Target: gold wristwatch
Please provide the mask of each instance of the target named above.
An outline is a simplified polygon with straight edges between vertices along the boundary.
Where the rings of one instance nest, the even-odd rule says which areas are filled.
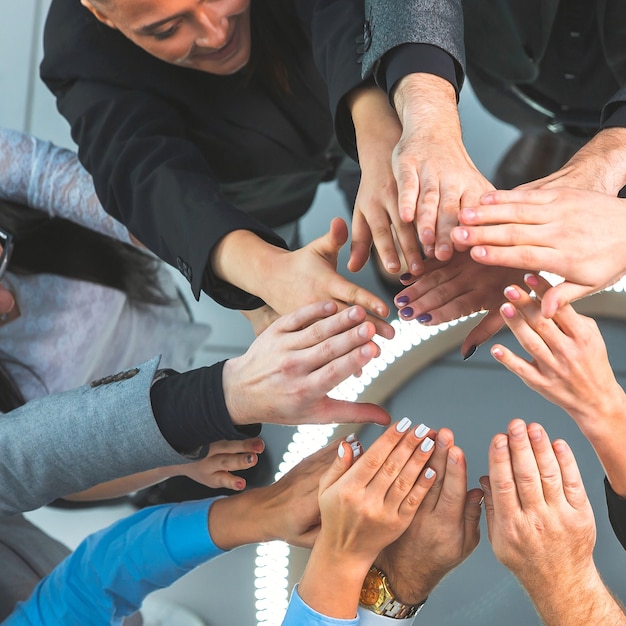
[[[365,608],[379,615],[400,619],[406,619],[415,616],[421,609],[425,603],[425,600],[417,604],[405,604],[396,599],[394,594],[390,587],[388,579],[385,573],[373,565],[365,577],[360,594],[360,605]]]

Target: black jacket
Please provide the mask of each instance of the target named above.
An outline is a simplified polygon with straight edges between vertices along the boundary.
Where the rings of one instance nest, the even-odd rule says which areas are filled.
[[[333,122],[342,129],[342,144],[354,153],[353,127],[346,117],[343,96],[361,82],[356,42],[363,26],[363,0],[271,0],[268,11],[297,11],[305,32],[286,33],[293,41],[294,58],[287,59],[291,94],[280,93],[255,77],[246,82],[240,74],[223,77],[171,65],[152,57],[116,31],[102,24],[76,0],[53,0],[45,27],[41,77],[55,95],[60,112],[69,121],[81,162],[94,177],[95,189],[106,211],[126,225],[141,242],[187,277],[197,298],[201,288],[223,305],[233,308],[252,308],[260,305],[260,300],[217,280],[206,266],[212,249],[224,235],[238,229],[250,230],[278,246],[286,245],[270,228],[296,219],[308,209],[318,182],[330,174],[333,166],[327,150],[333,135]]]

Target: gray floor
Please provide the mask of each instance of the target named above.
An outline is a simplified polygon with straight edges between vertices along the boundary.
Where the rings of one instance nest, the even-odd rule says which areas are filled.
[[[470,361],[463,363],[457,351],[447,356],[416,377],[393,398],[388,407],[395,418],[406,415],[435,427],[450,426],[468,456],[472,485],[486,469],[486,448],[493,433],[503,430],[512,416],[543,422],[552,437],[566,437],[576,453],[594,505],[599,530],[596,555],[601,571],[615,592],[626,599],[626,579],[623,574],[626,558],[609,529],[603,498],[602,472],[590,448],[567,417],[530,391],[491,359],[486,345]],[[0,83],[4,97],[0,99],[0,124],[27,131],[63,145],[72,146],[66,123],[57,115],[52,98],[38,81],[36,68],[41,54],[40,33],[48,0],[3,0],[4,20],[0,21]],[[495,561],[485,535],[477,551],[432,594],[418,622],[445,625],[525,625],[539,623],[529,602],[512,577]],[[254,624],[254,546],[237,551],[201,568],[161,594],[194,609],[212,625]],[[515,136],[515,131],[495,121],[479,108],[469,89],[465,90],[461,105],[465,136],[472,157],[486,175],[490,175],[497,158]],[[200,303],[192,303],[196,317],[218,329],[209,340],[201,360],[208,363],[243,352],[253,336],[246,322],[238,314],[225,310],[203,297]],[[81,513],[44,509],[31,514],[31,518],[72,547],[86,534],[131,511],[122,507],[113,509],[103,508]],[[348,213],[333,183],[321,187],[314,207],[303,220],[302,231],[308,241],[322,234],[333,216]],[[622,381],[626,373],[624,330],[621,324],[607,320],[603,325],[613,361]],[[263,432],[275,462],[280,458],[291,436],[290,428],[266,428]],[[379,285],[368,268],[356,277],[360,283],[376,291]],[[373,438],[379,430],[371,426],[363,435],[364,440]],[[345,253],[339,265],[345,267]]]

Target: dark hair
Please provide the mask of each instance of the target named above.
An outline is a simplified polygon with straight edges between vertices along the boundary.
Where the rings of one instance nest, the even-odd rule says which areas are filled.
[[[5,200],[0,200],[0,227],[13,235],[14,247],[9,266],[11,272],[18,275],[53,274],[94,283],[122,291],[134,306],[149,304],[164,305],[172,302],[162,290],[157,277],[158,261],[130,245],[116,240],[64,219],[55,217],[51,218],[43,212]],[[24,399],[6,368],[7,363],[21,366],[36,374],[31,367],[16,361],[0,349],[0,411],[7,412],[24,403]]]

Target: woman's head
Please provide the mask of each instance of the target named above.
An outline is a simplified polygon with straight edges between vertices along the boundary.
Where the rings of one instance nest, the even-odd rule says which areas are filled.
[[[104,24],[119,31],[134,43],[150,54],[169,63],[218,75],[230,75],[242,69],[249,62],[251,47],[250,12],[250,0],[81,0],[82,4],[87,8]]]

